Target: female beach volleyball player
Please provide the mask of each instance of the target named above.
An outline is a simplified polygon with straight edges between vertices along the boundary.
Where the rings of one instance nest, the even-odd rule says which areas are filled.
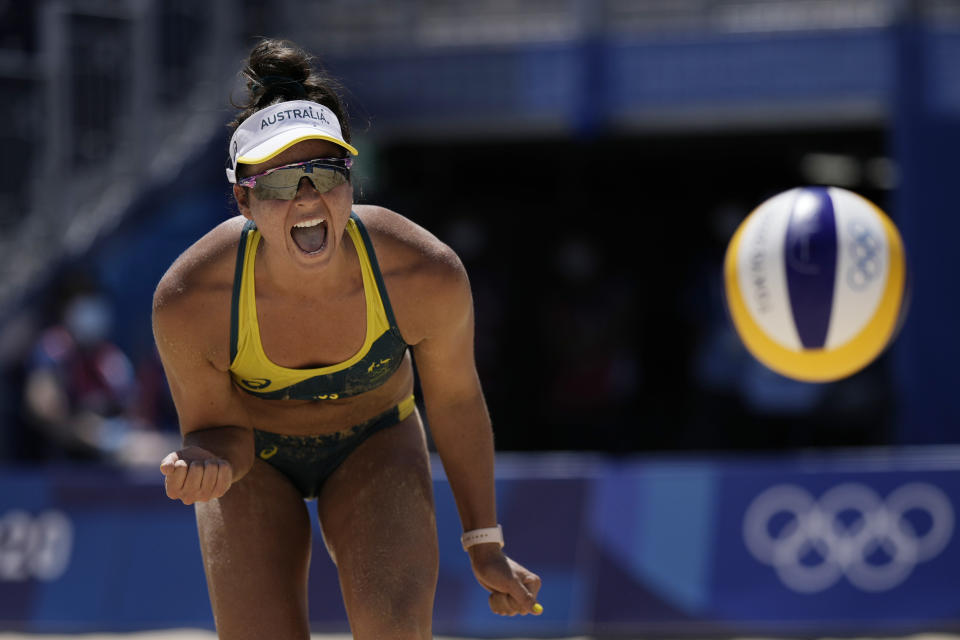
[[[413,353],[432,435],[455,497],[465,533],[462,540],[478,582],[490,592],[490,609],[503,616],[541,611],[536,599],[541,579],[505,555],[495,509],[493,433],[474,363],[472,297],[465,270],[455,254],[427,231],[392,210],[354,203],[350,174],[354,150],[344,109],[332,80],[311,67],[311,57],[290,42],[264,39],[254,47],[244,70],[251,96],[233,124],[227,173],[240,214],[209,231],[178,258],[159,282],[154,299],[154,333],[178,411],[183,437],[182,447],[161,462],[168,497],[196,506],[199,536],[218,635],[224,638],[308,638],[307,598],[310,526],[304,499],[315,498],[325,544],[337,568],[346,611],[355,638],[429,638],[439,556],[425,431],[413,400]]]

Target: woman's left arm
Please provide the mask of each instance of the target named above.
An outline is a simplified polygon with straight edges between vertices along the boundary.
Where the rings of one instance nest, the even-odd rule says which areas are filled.
[[[474,312],[469,282],[462,265],[450,249],[442,262],[444,268],[433,274],[428,289],[430,295],[428,332],[413,348],[430,430],[456,502],[464,531],[497,526],[494,477],[494,451],[493,432],[474,359]],[[481,543],[469,547],[471,565],[479,582],[491,592],[490,605],[495,614],[510,615],[533,613],[541,581],[537,576],[506,556],[498,543]]]

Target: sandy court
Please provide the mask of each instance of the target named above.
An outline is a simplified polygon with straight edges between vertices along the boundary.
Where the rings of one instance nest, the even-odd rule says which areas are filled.
[[[216,634],[207,630],[184,629],[180,630],[168,630],[128,633],[78,634],[36,634],[0,632],[0,640],[118,640],[128,638],[132,638],[136,640],[216,640]],[[352,636],[348,634],[312,634],[312,640],[352,640]],[[466,638],[462,639],[445,636],[437,636],[434,640],[480,640],[477,638]],[[585,637],[566,637],[558,640],[589,640]],[[512,640],[551,640],[542,638],[535,639],[517,638]],[[500,638],[499,640],[511,640],[511,639]]]
[[[133,638],[137,640],[216,640],[216,635],[211,631],[191,629],[150,631],[132,633],[78,634],[31,634],[4,632],[0,631],[0,640],[119,640],[123,638]],[[960,635],[933,633],[923,633],[898,638],[884,637],[843,638],[843,640],[960,640]],[[312,640],[352,640],[352,636],[345,634],[312,634]],[[752,637],[732,638],[729,640],[781,640],[771,637]],[[434,640],[481,640],[478,638],[456,638],[448,636],[437,636]],[[553,640],[591,640],[586,636],[552,638]],[[551,640],[543,638],[500,638],[497,640]],[[652,636],[644,636],[645,640],[657,640]],[[827,637],[819,640],[841,640]]]
[[[216,634],[203,630],[183,629],[185,630],[168,630],[133,633],[101,634],[74,634],[70,635],[54,634],[31,634],[0,632],[0,640],[119,640],[123,638],[133,638],[137,640],[216,640]],[[352,636],[345,634],[312,634],[312,640],[352,640]],[[434,640],[480,640],[476,638],[461,639],[444,636],[437,636]],[[589,640],[584,637],[567,637],[559,640]],[[515,640],[528,640],[524,638],[516,638]],[[550,640],[540,638],[531,640]],[[502,638],[498,640],[512,640]]]

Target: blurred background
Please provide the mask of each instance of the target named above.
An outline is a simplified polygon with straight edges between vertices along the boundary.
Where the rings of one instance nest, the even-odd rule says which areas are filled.
[[[31,630],[211,625],[190,512],[165,503],[155,465],[178,441],[176,419],[151,336],[152,290],[168,266],[195,238],[236,212],[223,172],[233,106],[245,90],[237,74],[257,36],[288,37],[311,52],[346,86],[358,156],[355,201],[387,206],[425,226],[458,252],[470,273],[477,315],[477,355],[501,457],[501,507],[516,542],[552,585],[555,606],[523,628],[525,633],[764,632],[955,628],[960,618],[960,592],[941,577],[960,560],[952,535],[960,433],[957,240],[960,230],[954,195],[960,144],[960,0],[208,0],[0,0],[0,225],[0,624]],[[756,362],[741,345],[724,311],[721,271],[725,247],[737,225],[763,200],[786,189],[817,183],[859,192],[885,210],[901,230],[910,263],[912,300],[908,318],[893,347],[860,373],[833,384],[807,384],[784,379]],[[834,548],[811,534],[795,554],[797,567],[848,578],[803,591],[741,531],[756,497],[787,484],[833,506]],[[458,549],[452,549],[438,602],[438,631],[495,635],[513,632],[488,614]],[[159,603],[133,575],[183,551],[196,561],[195,584],[182,601]],[[318,627],[342,628],[342,611],[319,550],[312,611]],[[79,567],[125,566],[101,591],[86,589]],[[134,514],[180,524],[168,533],[180,547],[137,529]],[[445,489],[438,491],[439,527],[455,542],[459,526]],[[858,587],[854,555],[870,576],[886,571],[903,579]],[[879,503],[897,520],[897,534],[880,532]],[[766,530],[781,543],[796,530],[775,526],[772,509]],[[904,503],[891,498],[903,486],[925,489]]]

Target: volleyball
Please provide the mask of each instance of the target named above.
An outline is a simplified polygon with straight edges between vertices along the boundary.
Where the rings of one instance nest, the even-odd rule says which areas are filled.
[[[795,188],[775,195],[762,203],[743,220],[729,242],[724,260],[725,302],[735,330],[749,352],[763,364],[783,376],[806,382],[828,382],[848,377],[872,363],[893,340],[907,312],[907,262],[900,234],[888,216],[869,200],[845,188],[816,186]]]

